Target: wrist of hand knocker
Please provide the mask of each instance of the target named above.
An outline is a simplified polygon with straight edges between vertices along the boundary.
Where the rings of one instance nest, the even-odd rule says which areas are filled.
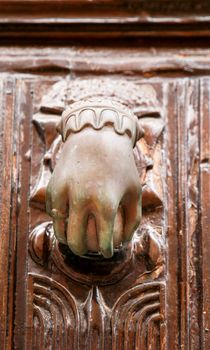
[[[142,131],[139,126],[137,117],[125,106],[119,103],[112,101],[108,101],[97,99],[86,101],[80,101],[75,103],[64,111],[61,118],[61,121],[58,127],[59,132],[61,133],[63,142],[65,142],[68,137],[71,133],[76,133],[89,126],[96,130],[99,130],[106,126],[112,126],[113,129],[117,134],[122,135],[127,134],[131,139],[133,147],[135,146],[136,142],[142,135]]]

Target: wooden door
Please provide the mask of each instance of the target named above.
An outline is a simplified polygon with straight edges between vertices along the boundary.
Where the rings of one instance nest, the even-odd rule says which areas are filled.
[[[2,46],[0,54],[0,77],[1,133],[0,156],[1,163],[0,188],[1,237],[0,244],[0,291],[1,349],[119,349],[161,350],[186,349],[208,349],[210,344],[209,315],[209,215],[208,211],[209,193],[209,125],[210,105],[209,50],[202,38],[198,49],[193,41],[186,40],[183,46],[178,39],[162,40],[125,38],[104,40],[94,38],[93,42],[77,38],[78,31],[68,44],[63,39],[55,46],[42,40],[42,49],[34,39],[34,47],[23,41],[23,30],[20,24],[19,29],[20,41],[16,47]],[[109,99],[113,97],[122,99],[137,116],[140,124],[144,130],[144,136],[136,145],[134,153],[142,187],[142,221],[130,244],[118,250],[111,259],[104,259],[99,256],[77,257],[65,245],[58,243],[53,232],[52,222],[45,210],[45,190],[61,151],[62,143],[56,127],[64,108],[73,102],[97,94]],[[11,28],[5,30],[6,35],[15,38]],[[65,30],[62,35],[58,26],[57,36],[65,37]],[[123,154],[119,152],[118,157],[123,162]],[[49,39],[50,33],[45,31],[45,37]],[[102,36],[109,36],[108,29]],[[140,29],[138,36],[144,36]],[[90,36],[94,36],[89,26]]]

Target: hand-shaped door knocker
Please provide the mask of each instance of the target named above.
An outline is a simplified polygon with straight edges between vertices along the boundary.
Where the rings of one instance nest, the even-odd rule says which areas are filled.
[[[123,104],[110,100],[98,98],[94,98],[90,100],[76,102],[63,112],[60,123],[58,127],[64,143],[63,148],[47,188],[46,207],[49,214],[53,219],[53,224],[55,235],[60,242],[68,245],[72,252],[81,256],[91,252],[98,252],[107,258],[113,257],[113,250],[131,239],[140,222],[141,216],[141,189],[139,175],[134,161],[133,148],[141,135],[137,117]]]

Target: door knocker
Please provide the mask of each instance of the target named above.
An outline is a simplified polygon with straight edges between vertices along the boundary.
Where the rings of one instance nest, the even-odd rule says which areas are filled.
[[[74,103],[64,110],[58,128],[64,143],[62,150],[47,188],[46,201],[46,207],[48,214],[52,217],[55,236],[60,242],[68,246],[74,254],[82,256],[90,252],[100,253],[106,258],[111,258],[115,249],[131,239],[140,222],[141,216],[141,188],[139,176],[134,159],[133,148],[143,133],[138,123],[137,117],[124,105],[115,101],[99,98],[92,98]]]

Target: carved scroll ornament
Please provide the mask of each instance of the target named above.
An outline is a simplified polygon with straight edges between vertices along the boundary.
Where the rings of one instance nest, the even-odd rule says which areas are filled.
[[[106,258],[112,257],[114,249],[120,246],[123,242],[131,240],[134,232],[139,225],[141,216],[141,189],[138,172],[134,161],[133,148],[143,133],[139,126],[137,117],[127,108],[123,105],[114,101],[96,97],[89,100],[76,102],[64,111],[58,127],[65,143],[53,173],[47,189],[47,197],[46,201],[47,211],[53,218],[54,231],[57,238],[62,244],[68,244],[69,248],[77,255],[83,255],[89,252],[99,252]],[[123,163],[119,157],[119,153],[123,153]]]

